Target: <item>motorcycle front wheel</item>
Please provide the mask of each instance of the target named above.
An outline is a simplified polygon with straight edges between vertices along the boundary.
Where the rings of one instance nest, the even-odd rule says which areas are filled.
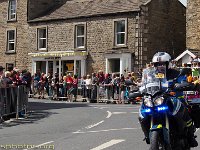
[[[152,131],[150,139],[150,149],[148,150],[171,150],[171,148],[168,144],[167,146],[162,139],[162,137],[160,137],[160,134],[158,130],[154,131]]]

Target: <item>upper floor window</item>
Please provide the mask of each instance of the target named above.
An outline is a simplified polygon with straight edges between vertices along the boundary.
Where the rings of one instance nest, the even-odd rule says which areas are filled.
[[[47,50],[47,28],[45,27],[41,28],[38,28],[37,31],[37,36],[38,50]]]
[[[126,24],[126,20],[116,20],[118,21],[114,21],[114,27],[115,33],[114,37],[115,45],[116,46],[126,45],[126,33],[127,29]]]
[[[14,52],[15,50],[15,43],[16,39],[15,41],[16,35],[16,31],[14,30],[8,30],[7,33],[7,52]]]
[[[75,47],[78,48],[85,48],[85,25],[83,24],[79,25],[76,25],[75,30],[75,37],[76,35],[75,40]]]
[[[16,0],[9,0],[8,14],[8,20],[16,20]]]

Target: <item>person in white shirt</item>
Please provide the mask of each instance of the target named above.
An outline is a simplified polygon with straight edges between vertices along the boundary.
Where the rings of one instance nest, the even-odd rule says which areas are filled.
[[[91,94],[92,82],[92,81],[91,77],[88,73],[87,78],[85,81],[86,85],[85,83],[87,94],[88,100],[92,99],[91,98]]]

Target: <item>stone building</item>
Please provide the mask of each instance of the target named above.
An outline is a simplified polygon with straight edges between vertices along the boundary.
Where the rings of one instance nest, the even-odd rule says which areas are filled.
[[[200,24],[199,25],[200,19],[200,0],[188,0],[187,4],[186,27],[187,31],[186,36],[186,45],[189,50],[190,48],[190,51],[195,53],[199,55],[200,56]]]
[[[120,74],[135,70],[142,67],[151,60],[154,53],[158,51],[166,51],[175,57],[186,49],[186,34],[185,19],[186,8],[177,0],[0,0],[0,16],[0,54],[0,63],[4,66],[9,63],[17,66],[20,68],[29,68],[33,73],[38,70],[44,72],[59,72],[60,75],[69,72],[78,74],[80,76],[87,73],[97,72],[99,70],[109,73],[116,72]],[[12,15],[14,15],[15,19],[9,19]]]
[[[28,35],[28,31],[27,33],[29,27],[27,23],[27,0],[16,0],[18,1],[12,0],[0,0],[0,65],[1,65],[7,68],[9,66],[17,66],[20,68],[26,68],[27,66],[28,59],[29,43],[27,40]]]

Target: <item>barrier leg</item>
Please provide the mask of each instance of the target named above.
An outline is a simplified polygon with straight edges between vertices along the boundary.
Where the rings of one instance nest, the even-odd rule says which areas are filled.
[[[99,86],[97,86],[97,103],[99,103]]]
[[[20,118],[19,117],[19,85],[17,88],[17,100],[16,113],[16,119]]]

